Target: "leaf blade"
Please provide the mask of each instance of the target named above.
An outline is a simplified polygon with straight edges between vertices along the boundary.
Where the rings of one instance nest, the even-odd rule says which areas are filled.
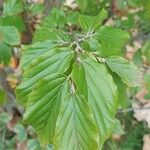
[[[124,83],[130,86],[137,86],[141,85],[142,73],[137,67],[136,65],[135,65],[131,62],[130,62],[124,58],[115,56],[111,57],[110,57],[107,59],[106,60],[107,65],[109,66],[111,70],[119,75]]]
[[[15,27],[11,26],[5,26],[7,27],[3,26],[0,26],[0,40],[1,40],[7,44],[12,46],[19,45],[21,41],[20,40],[20,35],[18,31]]]
[[[49,76],[44,79],[40,80],[37,84],[36,88],[30,94],[27,102],[26,111],[24,115],[24,121],[30,124],[34,127],[37,132],[41,142],[44,144],[53,143],[53,137],[55,129],[55,124],[57,119],[58,111],[59,113],[60,102],[58,96],[59,98],[59,91],[64,82],[65,82],[66,78],[64,75],[58,74],[54,74]]]
[[[85,71],[85,75],[88,89],[88,100],[92,109],[95,119],[99,129],[100,141],[99,147],[101,148],[105,140],[110,137],[113,127],[115,123],[115,115],[118,104],[117,97],[118,99],[118,94],[116,85],[115,85],[111,76],[103,65],[98,63],[94,60],[90,58],[85,58],[87,59],[83,60],[83,66]],[[94,76],[94,80],[93,78]]]
[[[63,88],[63,93],[61,98],[62,104],[57,123],[56,128],[55,139],[54,146],[56,149],[69,150],[78,149],[89,150],[91,149],[96,150],[98,147],[98,131],[92,115],[92,113],[88,104],[84,97],[80,96],[76,93],[75,95],[71,94],[70,93],[70,89],[69,85],[66,85],[65,90]],[[63,121],[63,126],[62,124]]]
[[[69,49],[60,48],[62,49],[57,48],[55,49],[51,49],[49,50],[39,57],[35,58],[35,59],[31,64],[27,66],[26,70],[24,73],[24,79],[22,83],[18,86],[16,91],[17,93],[18,99],[21,103],[25,104],[28,98],[28,94],[34,89],[34,87],[38,81],[44,78],[50,74],[59,73],[64,73],[68,70],[70,63],[70,62],[73,58],[73,54],[74,55]]]
[[[102,54],[102,55],[107,56],[118,55],[122,54],[122,49],[125,44],[126,44],[130,37],[128,33],[120,29],[116,28],[108,27],[109,26],[105,26],[101,27],[99,31],[96,32],[96,38],[100,40],[101,46],[99,50]]]

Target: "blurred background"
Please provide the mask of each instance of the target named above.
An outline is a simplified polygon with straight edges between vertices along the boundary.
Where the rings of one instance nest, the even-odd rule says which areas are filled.
[[[19,65],[21,55],[21,51],[24,44],[29,44],[35,41],[41,41],[38,39],[34,38],[34,34],[38,34],[37,30],[45,16],[49,15],[51,8],[56,7],[61,8],[68,12],[68,19],[70,30],[77,28],[77,18],[80,13],[90,15],[96,15],[103,9],[107,10],[109,15],[104,24],[115,27],[121,28],[129,32],[131,36],[130,40],[123,49],[123,54],[128,60],[132,60],[139,68],[143,73],[143,83],[141,87],[131,88],[121,87],[122,108],[118,110],[116,116],[119,120],[116,124],[116,126],[110,139],[107,140],[104,146],[103,150],[150,150],[150,0],[65,0],[67,1],[59,0],[0,0],[0,26],[13,26],[18,30],[21,37],[21,43],[16,46],[3,44],[0,39],[0,150],[43,150],[33,128],[24,124],[22,120],[24,109],[22,106],[18,104],[16,100],[15,89],[17,85],[21,82],[22,71]],[[47,145],[46,150],[52,150],[52,145]],[[49,34],[44,38],[51,38]]]

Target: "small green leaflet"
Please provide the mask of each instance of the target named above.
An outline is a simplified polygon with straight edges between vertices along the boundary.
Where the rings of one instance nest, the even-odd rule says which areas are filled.
[[[1,113],[0,114],[0,120],[1,124],[0,125],[7,124],[12,118],[13,117],[9,114],[5,112]]]
[[[27,141],[27,150],[41,150],[40,142],[39,142],[37,138],[33,139],[31,139]]]
[[[149,64],[150,64],[150,41],[148,40],[144,45],[141,51],[143,56],[144,61]]]
[[[3,65],[8,65],[9,62],[12,54],[12,46],[15,46],[20,44],[20,35],[18,31],[15,27],[11,26],[0,26],[0,63],[5,64]]]
[[[104,8],[105,7],[101,6],[103,2],[105,3],[107,2],[102,1],[88,0],[75,0],[81,12],[85,14],[91,14],[89,15],[93,14],[97,14],[99,12],[100,8]]]
[[[17,15],[23,11],[23,1],[21,0],[5,0],[3,3],[3,12],[1,17],[0,18],[0,63],[5,64],[3,65],[8,65],[11,57],[12,55],[12,47],[21,44],[20,37],[21,39],[19,31],[21,32],[25,30],[25,26],[23,21],[22,16]]]
[[[81,0],[76,0],[77,3],[82,12],[84,12],[86,9],[88,4],[88,0],[83,0],[85,1]]]
[[[3,42],[0,42],[0,64],[8,65],[9,62],[12,54],[12,50],[11,47],[7,44]]]
[[[21,16],[17,15],[12,15],[14,16],[4,16],[0,17],[0,26],[13,26],[17,28],[19,32],[21,32],[25,31],[25,25],[23,21],[23,18]]]
[[[88,32],[92,32],[96,30],[102,23],[103,20],[106,19],[108,14],[107,15],[107,11],[103,10],[95,17],[95,16],[80,15],[79,17],[79,21],[80,25],[84,31]]]
[[[28,9],[28,11],[29,11],[33,14],[31,15],[35,15],[42,14],[43,13],[45,9],[44,4],[37,3],[34,5],[32,5],[28,4],[30,5]]]
[[[63,26],[65,25],[67,20],[66,21],[66,17],[64,11],[60,9],[54,8],[53,8],[50,13],[47,17],[43,19],[41,26],[42,28],[47,27],[52,29],[56,28],[54,29],[59,28],[65,27]]]
[[[2,41],[11,46],[19,45],[20,43],[20,35],[18,31],[15,27],[11,26],[3,27],[5,26],[0,26],[0,41]]]
[[[120,29],[115,29],[111,27],[105,26],[104,26],[100,28],[99,31],[96,32],[96,38],[99,39],[100,43],[101,43],[101,47],[99,49],[100,53],[104,56],[108,56],[117,55],[122,53],[122,49],[125,44],[126,44],[130,37],[128,33]]]
[[[150,98],[150,74],[148,72],[146,75],[145,73],[144,80],[146,86],[147,92],[147,93],[144,98],[149,100]]]
[[[4,4],[3,5],[3,15],[12,15],[20,13],[23,11],[23,1],[21,0],[5,0]]]
[[[25,128],[22,124],[16,124],[14,128],[14,130],[17,134],[17,140],[20,142],[25,142],[27,139],[27,132]]]
[[[64,40],[64,42],[67,37],[67,34],[65,33],[61,30],[60,29],[64,28],[66,23],[66,17],[64,11],[60,9],[54,8],[53,8],[51,12],[47,17],[43,19],[40,27],[38,27],[34,34],[33,38],[33,42],[35,43],[38,42],[45,42],[43,41],[49,40],[57,42],[62,42],[60,41]]]
[[[3,104],[5,101],[6,94],[0,87],[0,104]]]
[[[116,120],[115,127],[113,131],[114,134],[121,135],[125,134],[125,133],[121,125],[121,123],[117,118]]]
[[[121,78],[124,83],[130,86],[137,86],[141,85],[142,73],[137,67],[137,66],[125,59],[121,57],[115,56],[111,56],[113,57],[109,57],[106,61],[107,64],[113,72],[117,73]]]

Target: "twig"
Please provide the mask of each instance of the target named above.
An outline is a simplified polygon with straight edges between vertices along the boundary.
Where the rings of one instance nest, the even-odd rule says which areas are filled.
[[[81,38],[76,41],[72,42],[69,47],[73,47],[71,46],[76,45],[81,42],[82,42],[91,37],[95,34],[93,33],[88,33],[83,37]]]
[[[71,42],[67,42],[63,41],[60,43],[58,43],[59,48],[60,47],[64,46],[68,46],[71,47],[75,45],[78,46],[80,42],[84,41],[89,38],[93,36],[95,34],[91,33],[86,33],[88,34],[84,36],[70,43]]]

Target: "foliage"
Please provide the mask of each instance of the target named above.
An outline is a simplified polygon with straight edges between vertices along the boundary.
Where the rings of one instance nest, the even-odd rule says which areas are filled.
[[[120,53],[124,45],[129,39],[128,33],[120,29],[108,27],[102,25],[103,20],[108,16],[105,10],[103,10],[96,16],[79,15],[79,28],[83,32],[76,30],[69,34],[67,33],[68,27],[65,11],[54,8],[49,16],[43,21],[42,26],[37,29],[34,36],[34,44],[26,47],[21,59],[21,63],[24,70],[23,81],[17,88],[17,92],[18,100],[23,103],[26,108],[26,111],[24,115],[24,121],[32,125],[38,133],[40,140],[43,144],[54,143],[54,149],[92,149],[96,149],[101,148],[105,140],[110,137],[113,127],[115,124],[115,114],[119,104],[117,86],[113,80],[113,76],[106,70],[109,68],[114,72],[118,74],[124,83],[130,86],[136,86],[140,84],[137,81],[141,75],[141,73],[134,64],[130,63],[125,59],[121,57],[113,57],[113,54],[106,55],[108,54],[111,47],[114,47],[114,51],[119,51]],[[91,39],[98,42],[94,49],[90,44]],[[102,51],[105,51],[106,57],[100,50],[102,46]],[[49,33],[49,36],[45,37],[45,33]],[[127,73],[131,71],[131,75]]]
[[[22,17],[19,15],[22,11],[23,13],[23,6],[21,1],[19,0],[8,0],[4,2],[3,7],[3,13],[1,17],[0,18],[0,52],[1,54],[0,59],[0,63],[7,65],[9,64],[11,56],[12,56],[12,48],[20,44],[20,35],[19,31],[23,31],[25,28],[25,26]]]
[[[134,44],[134,39],[140,36],[133,37],[131,30],[136,29],[140,35],[144,33],[145,36],[149,31],[149,0],[139,1],[127,0],[126,2],[122,0],[116,1],[118,3],[113,6],[113,1],[104,0],[100,1],[83,0],[78,0],[74,1],[75,7],[63,5],[62,1],[60,8],[54,7],[48,13],[45,9],[50,5],[45,5],[41,2],[32,4],[23,2],[22,0],[6,0],[3,4],[3,11],[0,20],[0,63],[3,66],[8,66],[12,57],[14,57],[15,52],[15,48],[21,48],[21,53],[20,66],[23,74],[20,85],[17,86],[16,91],[17,101],[24,106],[23,122],[32,126],[35,130],[39,139],[40,144],[34,136],[29,138],[30,135],[24,125],[17,123],[13,129],[15,140],[9,141],[10,145],[16,141],[20,143],[27,143],[27,149],[40,149],[47,147],[46,149],[66,150],[79,149],[92,150],[102,149],[105,142],[114,133],[125,134],[120,123],[116,118],[116,114],[120,108],[125,108],[127,105],[127,99],[134,97],[139,90],[138,86],[144,85],[148,92],[144,97],[149,100],[149,73],[145,72],[143,85],[143,74],[138,67],[149,66],[149,40],[142,40],[143,47],[134,54],[133,61],[126,59],[126,44]],[[131,145],[124,144],[122,148],[139,148],[142,144],[138,147]],[[6,98],[5,91],[0,90],[0,99]],[[4,134],[7,129],[6,125],[10,119],[3,123],[3,127]],[[135,132],[137,141],[139,133],[137,133],[140,127],[136,127]],[[108,24],[109,19],[113,19],[113,25]],[[134,130],[129,136],[129,142],[134,132]],[[29,38],[29,42],[23,42],[27,38]],[[126,90],[130,90],[127,97]],[[140,135],[140,141],[142,138],[144,133]],[[5,144],[4,138],[0,141]],[[127,11],[134,9],[131,13]],[[131,95],[134,90],[134,96]],[[29,34],[26,38],[25,34]]]
[[[42,148],[38,140],[36,139],[35,138],[35,131],[30,127],[26,128],[26,127],[19,123],[16,123],[12,128],[11,125],[12,119],[13,119],[11,115],[7,113],[1,112],[0,117],[0,123],[1,121],[0,127],[0,131],[1,135],[0,140],[0,148],[1,150],[6,149],[10,149],[14,150],[17,146],[16,143],[23,145],[25,143],[27,143],[27,149],[30,150],[41,150]],[[47,150],[51,150],[49,149],[47,148]]]
[[[144,126],[145,125],[141,123],[141,124],[135,126],[133,130],[130,131],[128,136],[124,143],[122,143],[121,148],[121,149],[125,150],[123,149],[132,150],[142,149],[142,145],[143,141],[142,142],[143,138],[142,140],[144,134],[148,134],[150,132],[149,129],[148,129]]]

